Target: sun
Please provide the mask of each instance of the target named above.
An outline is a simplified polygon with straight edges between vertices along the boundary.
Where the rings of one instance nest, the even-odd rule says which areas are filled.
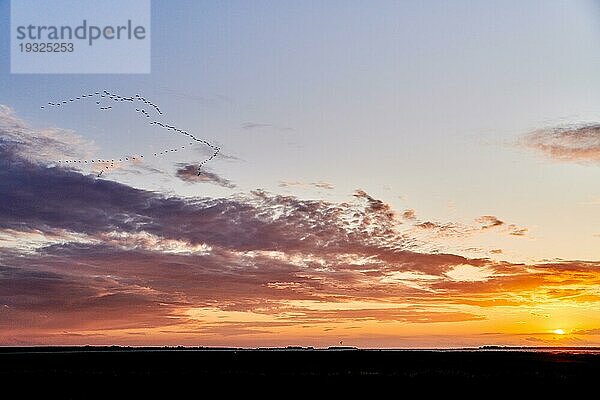
[[[565,333],[566,332],[562,329],[557,329],[553,330],[553,333],[559,335],[564,335]]]

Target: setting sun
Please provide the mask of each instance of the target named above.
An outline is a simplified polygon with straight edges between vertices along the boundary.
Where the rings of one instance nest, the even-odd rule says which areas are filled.
[[[564,335],[565,333],[566,332],[562,329],[557,329],[553,330],[553,333],[559,335]]]

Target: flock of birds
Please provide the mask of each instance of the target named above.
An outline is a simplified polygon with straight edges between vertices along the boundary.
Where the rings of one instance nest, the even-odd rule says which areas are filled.
[[[99,110],[106,111],[110,110],[114,107],[110,105],[101,106],[101,100],[111,100],[117,103],[125,102],[136,103],[142,103],[135,110],[139,115],[148,120],[149,125],[158,127],[165,130],[185,136],[190,140],[186,145],[174,148],[163,149],[153,153],[154,157],[162,156],[183,150],[190,146],[200,143],[207,146],[213,150],[212,154],[206,159],[202,161],[198,164],[198,174],[200,176],[202,167],[217,156],[221,149],[219,146],[214,145],[206,140],[198,138],[189,132],[168,124],[153,119],[144,107],[150,108],[159,115],[163,115],[162,111],[157,105],[138,94],[132,97],[127,97],[105,90],[88,93],[66,100],[62,100],[55,102],[48,102],[46,106],[40,106],[41,110],[47,107],[62,107],[71,103],[96,98],[95,104],[97,105]],[[78,159],[56,160],[58,164],[99,164],[103,166],[102,170],[98,174],[99,178],[105,170],[109,170],[115,166],[115,163],[131,162],[143,159],[145,156],[140,154],[135,156],[125,156],[117,158],[105,159]]]

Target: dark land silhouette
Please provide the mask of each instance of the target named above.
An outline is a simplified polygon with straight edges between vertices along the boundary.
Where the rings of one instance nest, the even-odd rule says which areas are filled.
[[[218,386],[223,390],[223,382],[257,385],[265,384],[292,385],[295,391],[306,391],[308,387],[302,383],[318,383],[343,390],[358,386],[367,387],[373,384],[385,387],[419,386],[431,390],[447,387],[493,387],[500,390],[519,385],[530,388],[544,388],[594,382],[600,374],[600,349],[584,348],[510,348],[487,346],[477,349],[443,350],[365,350],[339,346],[326,349],[294,347],[270,349],[202,348],[175,347],[10,347],[0,348],[0,381],[7,383],[24,382],[37,382],[32,386],[21,386],[24,391],[45,388],[59,388],[63,398],[79,398],[79,391],[69,392],[69,388],[84,386],[94,389],[95,394],[123,384],[138,391],[171,390],[183,390],[189,382],[199,389]]]

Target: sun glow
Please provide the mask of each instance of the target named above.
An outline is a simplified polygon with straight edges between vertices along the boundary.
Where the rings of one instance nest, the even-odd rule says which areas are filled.
[[[565,333],[566,332],[562,329],[557,329],[553,330],[553,333],[559,335],[564,335]]]

